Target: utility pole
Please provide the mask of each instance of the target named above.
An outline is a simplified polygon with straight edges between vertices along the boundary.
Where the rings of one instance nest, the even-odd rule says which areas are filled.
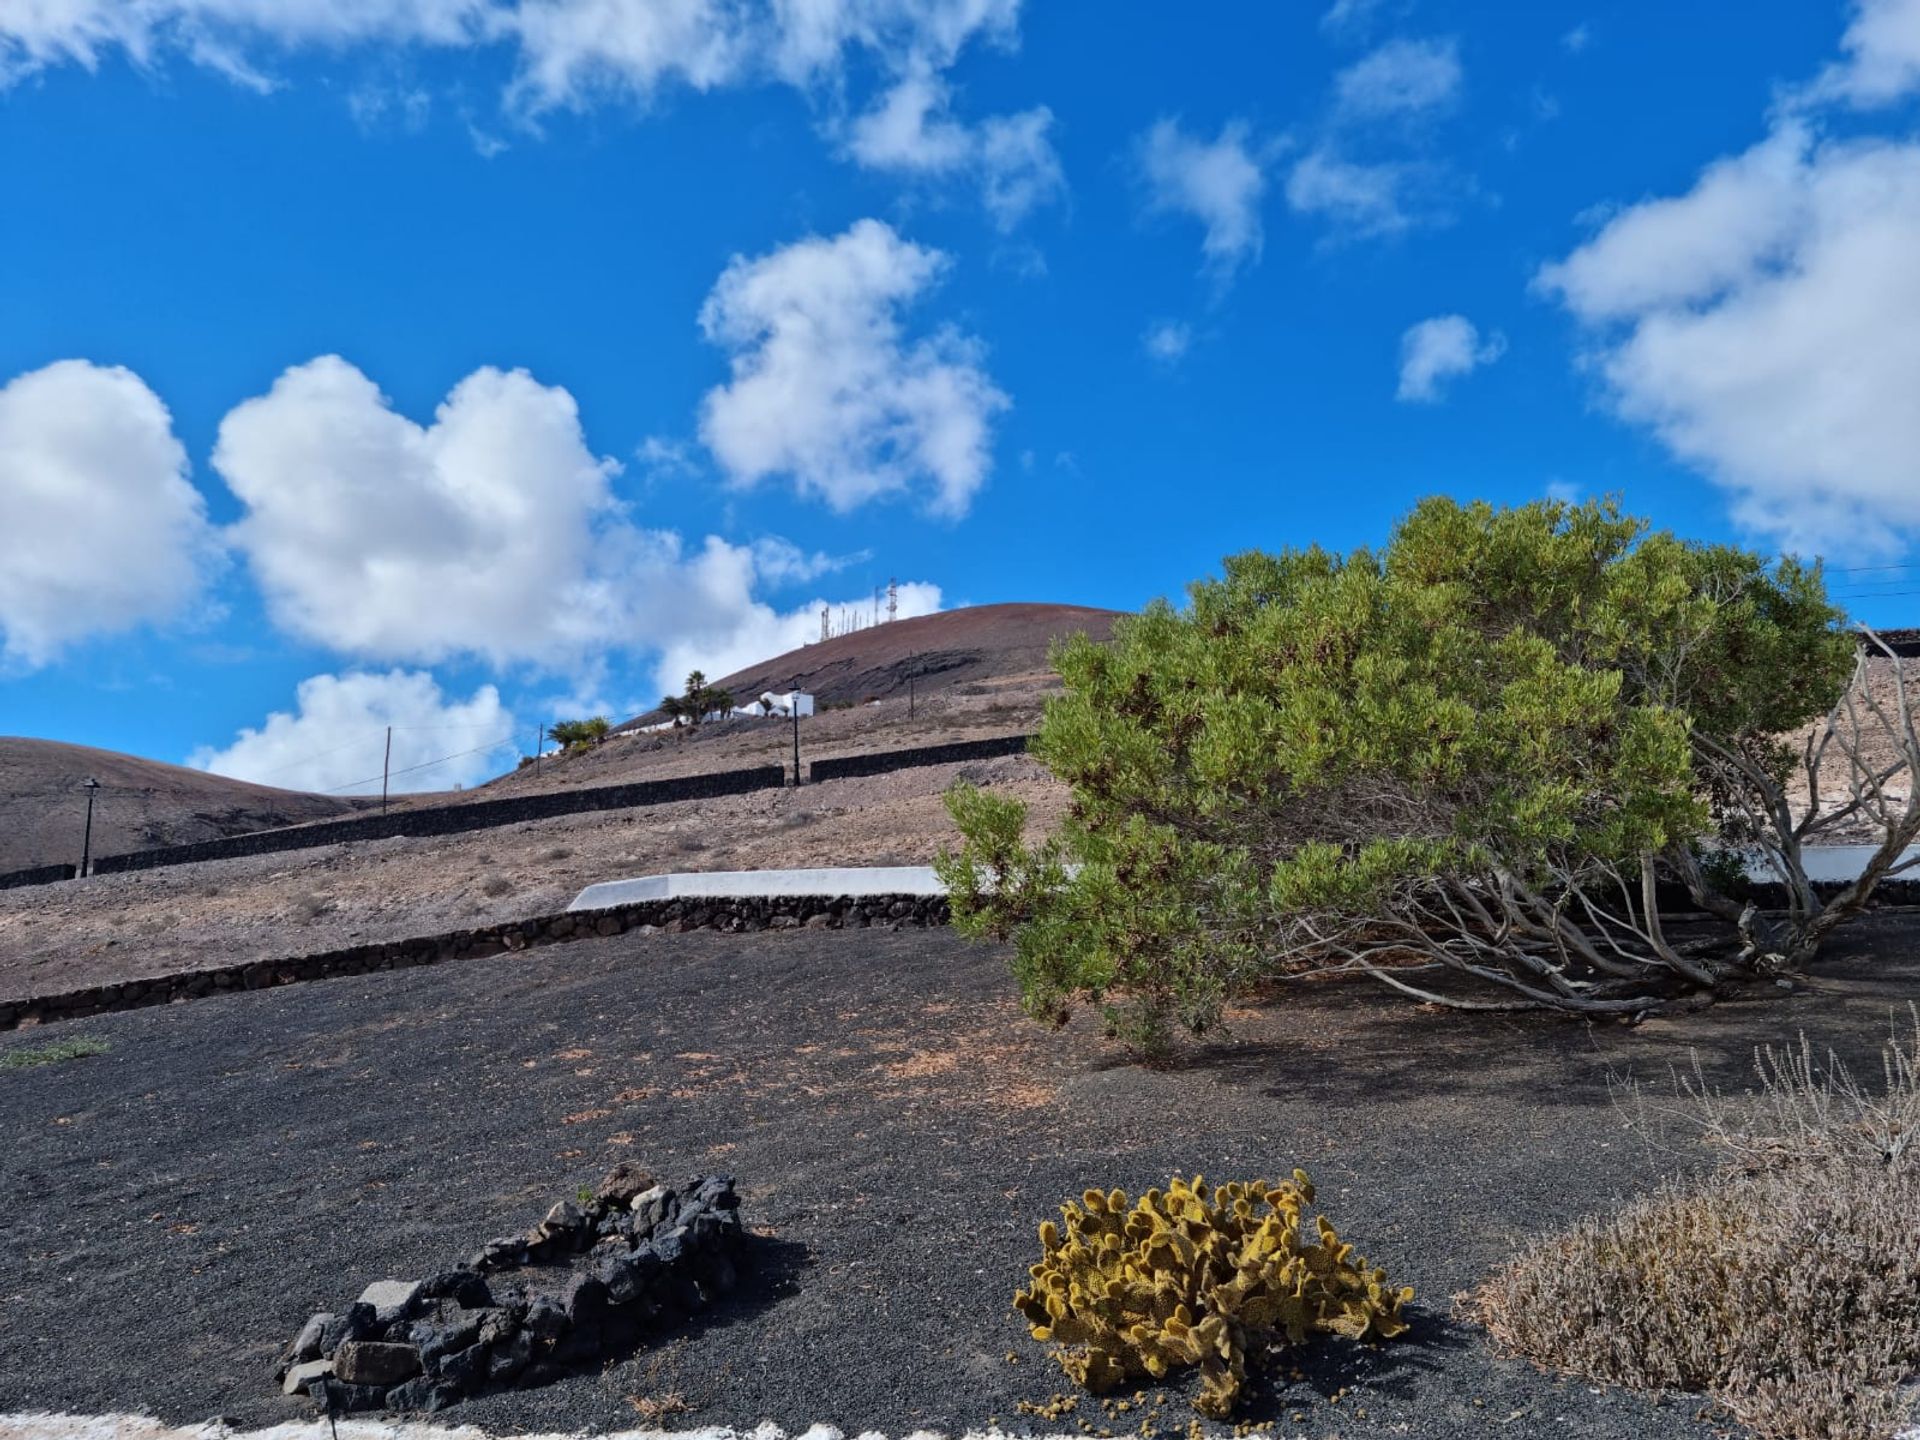
[[[800,713],[798,707],[798,680],[796,676],[790,684],[789,701],[792,724],[792,735],[794,788],[798,788],[802,782],[800,755]]]
[[[909,680],[909,719],[913,718],[915,710],[915,684],[914,680],[910,675]]]
[[[385,751],[383,759],[382,795],[381,813],[386,813],[388,800],[388,786],[390,767],[392,727],[388,726],[386,730]]]
[[[82,783],[87,795],[87,807],[83,843],[83,853],[78,873],[81,878],[89,874],[91,830],[95,796],[100,785],[96,778],[89,777]]]
[[[536,779],[539,775],[541,758],[544,747],[545,726],[543,721],[539,728],[534,756],[534,764]]]

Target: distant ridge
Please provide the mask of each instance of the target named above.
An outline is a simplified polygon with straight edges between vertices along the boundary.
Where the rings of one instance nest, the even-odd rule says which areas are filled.
[[[911,680],[927,695],[942,688],[1046,671],[1051,642],[1079,631],[1104,640],[1124,612],[1062,604],[1004,603],[961,608],[905,620],[886,622],[814,643],[758,663],[713,682],[730,691],[738,703],[746,704],[764,692],[799,688],[827,704],[853,703],[903,693]],[[616,728],[632,729],[661,719],[658,710],[637,717]]]
[[[89,777],[99,781],[93,825],[93,852],[96,856],[201,840],[356,812],[363,802],[248,783],[185,767],[86,746],[26,737],[0,737],[0,872],[50,863],[78,863],[87,802],[80,783]]]

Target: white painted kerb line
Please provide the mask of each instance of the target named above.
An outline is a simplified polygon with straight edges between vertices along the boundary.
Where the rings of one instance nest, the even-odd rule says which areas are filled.
[[[880,895],[941,896],[948,893],[930,866],[897,866],[893,867],[846,867],[674,873],[602,882],[585,888],[568,907],[569,911],[594,910],[637,903],[680,898],[765,898],[789,896],[863,897]]]
[[[172,1427],[150,1417],[128,1415],[0,1414],[0,1440],[332,1440],[334,1433],[324,1420],[290,1422],[252,1430],[238,1431],[218,1421]],[[770,1423],[749,1429],[706,1427],[675,1431],[652,1429],[553,1432],[493,1436],[473,1426],[447,1426],[425,1421],[396,1421],[344,1418],[337,1422],[339,1440],[848,1440],[843,1431],[828,1425],[816,1425],[794,1435]],[[930,1431],[911,1431],[900,1440],[1015,1440],[1004,1431],[970,1430],[952,1438]],[[1058,1434],[1022,1437],[1018,1440],[1084,1440],[1083,1436]],[[882,1432],[863,1432],[853,1440],[889,1440]]]

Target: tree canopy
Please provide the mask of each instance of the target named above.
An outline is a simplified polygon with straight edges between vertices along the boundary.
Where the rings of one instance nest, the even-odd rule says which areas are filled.
[[[1803,957],[1805,934],[1770,931],[1730,887],[1718,846],[1756,843],[1759,776],[1782,786],[1795,758],[1779,737],[1826,715],[1844,689],[1858,650],[1815,567],[1658,533],[1608,503],[1495,506],[1432,499],[1415,508],[1383,548],[1336,555],[1317,548],[1230,556],[1220,577],[1195,583],[1182,610],[1162,602],[1117,625],[1109,643],[1074,636],[1054,655],[1066,692],[1050,703],[1033,751],[1073,792],[1060,834],[1028,846],[1019,804],[962,786],[948,800],[965,844],[940,862],[964,927],[1010,937],[1029,1007],[1052,1015],[1078,993],[1102,1000],[1115,1027],[1152,1046],[1175,1020],[1205,1029],[1229,997],[1258,979],[1342,970],[1364,974],[1421,999],[1462,1006],[1544,1005],[1592,1013],[1639,1013],[1671,996]],[[1656,898],[1662,884],[1684,884],[1727,922],[1712,938],[1669,939]]]

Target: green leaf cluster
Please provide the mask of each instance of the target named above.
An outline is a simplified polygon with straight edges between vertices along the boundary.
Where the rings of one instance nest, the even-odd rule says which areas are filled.
[[[1018,805],[961,787],[949,799],[964,844],[941,862],[963,927],[1012,939],[1028,1008],[1057,1016],[1077,992],[1106,1007],[1111,1028],[1153,1048],[1175,1024],[1205,1030],[1228,998],[1263,976],[1310,968],[1317,958],[1303,936],[1346,933],[1445,880],[1484,887],[1575,888],[1715,834],[1717,808],[1696,762],[1700,735],[1783,764],[1778,734],[1824,712],[1843,686],[1855,649],[1814,568],[1654,532],[1610,503],[1542,502],[1511,508],[1431,498],[1403,519],[1384,548],[1338,555],[1316,548],[1229,556],[1221,575],[1192,585],[1184,609],[1160,601],[1117,625],[1109,643],[1076,636],[1054,654],[1066,690],[1050,703],[1033,751],[1073,792],[1062,833],[1029,849]]]

